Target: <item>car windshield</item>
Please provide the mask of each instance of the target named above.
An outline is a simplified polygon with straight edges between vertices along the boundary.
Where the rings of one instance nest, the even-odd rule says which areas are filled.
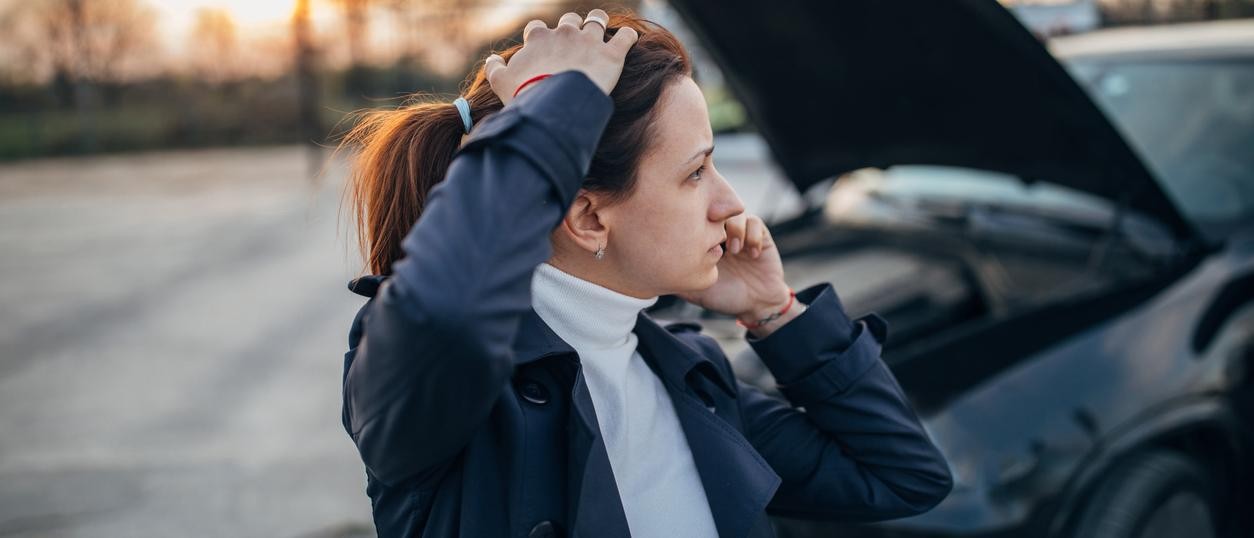
[[[1254,57],[1211,60],[1102,58],[1086,58],[1069,61],[1067,66],[1112,120],[1159,179],[1182,212],[1210,239],[1219,239],[1233,229],[1254,219]]]

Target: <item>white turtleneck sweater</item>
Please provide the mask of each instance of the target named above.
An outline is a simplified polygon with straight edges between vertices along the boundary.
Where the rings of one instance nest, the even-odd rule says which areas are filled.
[[[632,332],[639,313],[659,298],[639,299],[609,289],[564,272],[545,262],[537,267],[532,280],[533,307],[545,323],[578,353],[632,537],[717,537],[717,530],[690,449],[665,387],[637,351],[637,336]]]

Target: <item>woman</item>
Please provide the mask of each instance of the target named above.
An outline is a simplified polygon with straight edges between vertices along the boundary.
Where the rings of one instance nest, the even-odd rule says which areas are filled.
[[[670,32],[633,16],[593,10],[586,18],[567,12],[554,28],[533,20],[524,31],[524,45],[488,58],[460,102],[425,104],[370,115],[346,140],[360,146],[350,192],[372,275],[353,281],[349,288],[370,298],[353,323],[345,363],[343,420],[365,463],[377,530],[384,536],[771,536],[768,515],[867,521],[919,514],[937,504],[952,488],[948,468],[878,354],[886,329],[878,315],[849,320],[829,283],[791,293],[768,229],[745,208],[710,160],[713,140],[703,99],[692,79],[688,54]],[[735,317],[749,329],[746,338],[776,376],[789,403],[737,382],[719,345],[691,323],[661,327],[642,311],[668,293]]]

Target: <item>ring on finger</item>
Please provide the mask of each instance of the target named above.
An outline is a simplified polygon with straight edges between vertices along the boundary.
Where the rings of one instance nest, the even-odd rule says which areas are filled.
[[[594,15],[590,13],[585,19],[582,24],[581,28],[591,22],[601,25],[603,30],[608,30],[608,21],[598,15]]]

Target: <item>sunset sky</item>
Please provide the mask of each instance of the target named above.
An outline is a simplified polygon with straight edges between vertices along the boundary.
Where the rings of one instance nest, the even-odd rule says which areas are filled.
[[[198,10],[202,8],[220,8],[230,12],[238,24],[244,27],[272,25],[285,23],[292,11],[295,2],[287,0],[162,0],[152,3],[153,8],[160,12],[163,20],[168,22],[172,31],[185,30],[190,27]],[[319,5],[317,7],[332,7]]]
[[[271,33],[284,36],[296,0],[160,0],[147,2],[158,14],[157,26],[168,49],[176,54],[186,48],[188,37],[194,25],[198,12],[203,9],[222,9],[229,13],[237,26],[238,33],[242,35]],[[338,8],[327,0],[313,0],[312,11],[316,27],[327,27],[337,23]]]
[[[188,47],[188,38],[199,11],[206,8],[225,10],[233,17],[240,35],[263,35],[286,36],[289,21],[296,0],[148,0],[148,4],[157,12],[159,18],[157,24],[168,51],[176,57]],[[508,30],[507,25],[519,24],[521,19],[537,7],[551,4],[552,0],[489,0],[474,3],[469,14],[482,18],[485,23],[478,27],[485,36],[496,35]],[[368,40],[377,55],[397,43],[397,26],[387,19],[391,14],[384,8],[373,8]],[[312,15],[315,28],[320,32],[334,34],[342,27],[342,9],[331,0],[312,0]],[[415,1],[415,5],[422,6],[422,1]]]
[[[153,15],[150,28],[157,43],[147,49],[143,59],[136,57],[118,71],[142,78],[153,72],[195,70],[221,56],[223,69],[268,76],[288,67],[292,37],[290,22],[297,0],[132,0]],[[409,12],[395,11],[392,2],[377,1],[369,8],[362,52],[367,62],[386,64],[406,53],[417,54],[426,68],[448,75],[465,68],[468,55],[490,40],[506,35],[533,16],[555,17],[561,0],[411,0]],[[51,76],[51,66],[37,41],[45,37],[41,26],[16,22],[38,17],[39,0],[0,0],[0,24],[7,24],[8,35],[0,35],[0,72],[7,78],[42,81]],[[312,24],[320,63],[329,66],[345,66],[350,52],[343,7],[339,0],[311,0]],[[210,21],[228,20],[228,41],[206,41],[206,33],[194,29]],[[231,42],[234,53],[210,45]],[[216,13],[207,17],[207,9]]]

